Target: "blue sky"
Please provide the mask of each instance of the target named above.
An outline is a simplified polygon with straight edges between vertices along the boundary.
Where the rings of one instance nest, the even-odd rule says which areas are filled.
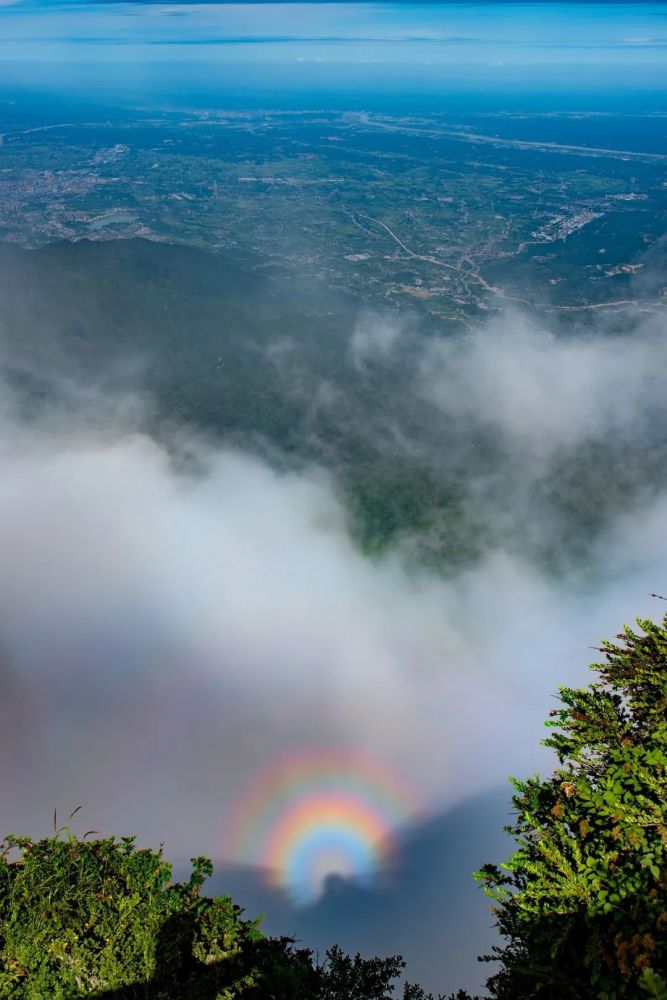
[[[66,87],[75,85],[109,93],[135,80],[138,88],[156,86],[181,88],[184,79],[195,85],[236,86],[351,88],[438,91],[455,85],[479,87],[563,88],[577,91],[667,90],[667,7],[663,4],[510,4],[438,3],[220,4],[100,3],[84,0],[31,0],[15,3],[0,2],[0,82],[32,81],[36,86]],[[123,76],[113,76],[113,66],[123,66]]]
[[[86,46],[95,46],[95,57],[112,59],[155,58],[152,48],[201,46],[197,58],[214,58],[214,50],[221,44],[244,39],[284,45],[297,40],[316,46],[338,46],[326,51],[327,58],[348,58],[351,50],[338,48],[345,43],[368,47],[377,54],[401,61],[431,59],[442,61],[487,63],[496,59],[528,64],[538,62],[604,64],[622,67],[638,62],[663,65],[667,48],[667,7],[662,4],[435,4],[431,3],[237,4],[98,3],[85,0],[2,0],[0,59],[87,57]]]

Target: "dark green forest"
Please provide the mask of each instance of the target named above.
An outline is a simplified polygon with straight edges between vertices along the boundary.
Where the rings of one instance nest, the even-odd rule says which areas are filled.
[[[504,865],[484,864],[475,875],[491,898],[500,944],[481,961],[491,963],[486,995],[499,1000],[592,1000],[629,1000],[643,996],[664,1000],[667,994],[667,614],[660,625],[645,619],[599,647],[604,661],[592,665],[596,678],[585,689],[560,688],[559,706],[550,713],[546,743],[559,762],[552,775],[514,782],[514,822],[508,827],[517,848]],[[321,957],[286,937],[271,938],[227,896],[207,897],[201,891],[213,868],[208,858],[194,858],[189,881],[175,884],[161,850],[138,848],[133,838],[97,839],[94,831],[77,838],[68,824],[41,841],[9,835],[0,854],[0,994],[8,1000],[70,1000],[88,996],[103,1000],[234,1000],[387,1000],[402,990],[403,1000],[429,1000],[420,986],[399,982],[405,965],[401,957],[371,958],[347,955],[334,945]],[[473,1000],[463,990],[449,1000]]]

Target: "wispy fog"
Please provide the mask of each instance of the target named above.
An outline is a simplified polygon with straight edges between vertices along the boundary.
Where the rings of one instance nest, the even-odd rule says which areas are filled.
[[[36,835],[47,832],[54,806],[65,812],[82,803],[85,825],[120,834],[137,833],[144,844],[166,841],[167,855],[178,860],[202,852],[233,864],[224,834],[232,803],[278,753],[323,745],[371,751],[412,786],[417,811],[414,830],[444,811],[504,785],[506,776],[550,767],[537,745],[558,683],[585,681],[595,643],[638,613],[658,613],[648,594],[665,586],[667,495],[657,463],[664,459],[666,342],[662,326],[637,322],[623,333],[589,329],[557,335],[516,316],[497,320],[463,340],[417,342],[408,326],[382,328],[383,317],[364,317],[348,345],[349,368],[360,378],[409,354],[412,392],[430,415],[421,438],[397,399],[395,422],[388,419],[378,447],[385,455],[393,440],[397,464],[413,449],[437,478],[470,470],[456,485],[486,541],[454,569],[421,560],[409,532],[371,557],[359,547],[339,474],[310,460],[286,465],[182,426],[148,433],[149,394],[87,389],[32,406],[14,378],[2,385],[0,447],[0,673],[0,795],[3,829]],[[579,502],[576,479],[581,476],[614,500],[603,519],[586,510],[573,519],[564,508]],[[430,874],[418,867],[404,891],[421,899]],[[617,493],[613,480],[626,465],[639,481]],[[559,533],[575,524],[582,537],[579,549]],[[543,555],[563,545],[569,558],[553,565]]]

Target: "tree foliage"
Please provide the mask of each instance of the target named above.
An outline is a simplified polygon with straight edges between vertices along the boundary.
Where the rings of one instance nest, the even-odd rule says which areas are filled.
[[[518,846],[506,865],[485,865],[477,875],[494,901],[498,927],[506,942],[484,960],[500,961],[500,968],[487,982],[491,996],[503,1000],[528,998],[617,1000],[644,996],[667,999],[667,615],[661,625],[639,619],[640,633],[626,627],[615,643],[603,642],[604,663],[591,665],[600,677],[585,689],[560,688],[561,705],[546,724],[554,731],[543,743],[555,751],[559,765],[551,778],[514,781],[516,820],[508,829]]]
[[[270,938],[262,933],[259,920],[245,920],[242,909],[226,896],[212,898],[201,895],[204,881],[214,870],[208,858],[194,858],[188,882],[172,884],[170,866],[159,851],[138,849],[133,838],[77,839],[66,826],[53,837],[34,842],[28,838],[8,837],[0,849],[0,996],[5,1000],[73,1000],[82,996],[103,1000],[335,1000],[390,1000],[404,964],[401,958],[352,958],[333,946],[319,962],[310,950],[298,948],[290,937]],[[430,1000],[418,986],[404,985],[404,1000]]]

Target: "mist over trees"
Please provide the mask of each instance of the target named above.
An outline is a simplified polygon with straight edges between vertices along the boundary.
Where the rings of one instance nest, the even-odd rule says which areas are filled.
[[[599,739],[608,737],[620,778],[540,742],[552,691],[582,692],[591,642],[614,634],[629,607],[645,621],[667,564],[667,60],[654,5],[357,3],[250,5],[170,0],[0,0],[0,1000],[458,1000],[484,995],[597,1000],[664,994],[661,765],[618,743],[602,712]],[[567,733],[568,719],[553,716],[550,735]]]

